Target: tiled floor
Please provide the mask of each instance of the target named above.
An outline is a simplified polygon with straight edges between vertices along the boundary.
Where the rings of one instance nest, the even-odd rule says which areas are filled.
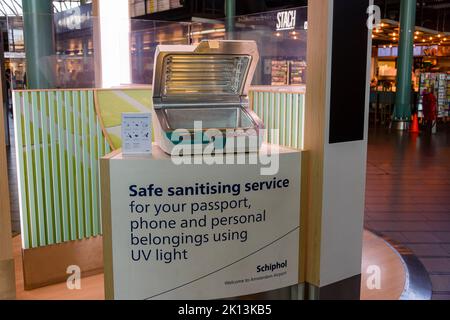
[[[407,134],[388,134],[385,130],[371,131],[369,145],[366,203],[366,228],[387,236],[414,251],[429,273],[433,284],[433,299],[450,299],[450,125],[442,128],[438,134],[432,137],[424,134],[418,136]]]

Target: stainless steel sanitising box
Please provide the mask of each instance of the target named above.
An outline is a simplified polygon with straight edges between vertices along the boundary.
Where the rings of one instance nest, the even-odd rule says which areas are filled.
[[[214,142],[214,152],[219,153],[231,152],[235,153],[250,152],[257,152],[262,144],[263,123],[249,107],[248,92],[259,58],[257,46],[254,41],[203,41],[199,45],[187,46],[182,45],[158,46],[155,58],[153,89],[154,114],[153,119],[156,142],[165,152],[171,154],[175,145],[191,146],[191,148],[182,148],[192,154],[203,153],[205,147]]]

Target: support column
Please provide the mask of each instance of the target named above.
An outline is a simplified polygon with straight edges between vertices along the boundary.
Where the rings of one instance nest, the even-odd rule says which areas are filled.
[[[400,28],[399,49],[397,75],[397,85],[396,100],[394,114],[394,121],[398,122],[395,126],[399,129],[406,129],[407,127],[406,123],[409,123],[411,119],[411,89],[412,81],[411,77],[413,61],[413,48],[416,13],[416,0],[402,0],[400,10]]]
[[[23,0],[24,36],[27,61],[27,77],[29,89],[44,89],[51,88],[54,83],[54,64],[51,57],[55,55],[55,44],[53,24],[53,4],[51,0]]]
[[[226,30],[228,35],[228,39],[231,40],[235,37],[233,34],[235,30],[234,26],[235,26],[236,6],[236,0],[226,0],[225,3],[226,24]]]

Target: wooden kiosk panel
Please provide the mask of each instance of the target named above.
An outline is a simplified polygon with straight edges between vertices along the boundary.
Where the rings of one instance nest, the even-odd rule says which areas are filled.
[[[12,251],[11,219],[10,208],[10,199],[8,179],[8,174],[5,138],[5,129],[4,125],[5,121],[4,117],[3,90],[0,90],[0,102],[1,106],[0,115],[0,299],[14,299],[16,295],[14,269],[14,263]],[[0,76],[0,85],[2,82]]]

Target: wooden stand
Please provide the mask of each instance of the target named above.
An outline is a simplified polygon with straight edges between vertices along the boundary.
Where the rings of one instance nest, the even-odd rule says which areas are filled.
[[[5,121],[4,116],[4,107],[2,90],[0,90],[0,104],[1,108],[0,113],[0,299],[15,299],[16,294],[15,289],[15,278],[14,263],[12,251],[11,213],[10,212],[10,197],[9,188],[5,138],[5,130],[4,125]],[[0,88],[2,83],[0,79]]]

